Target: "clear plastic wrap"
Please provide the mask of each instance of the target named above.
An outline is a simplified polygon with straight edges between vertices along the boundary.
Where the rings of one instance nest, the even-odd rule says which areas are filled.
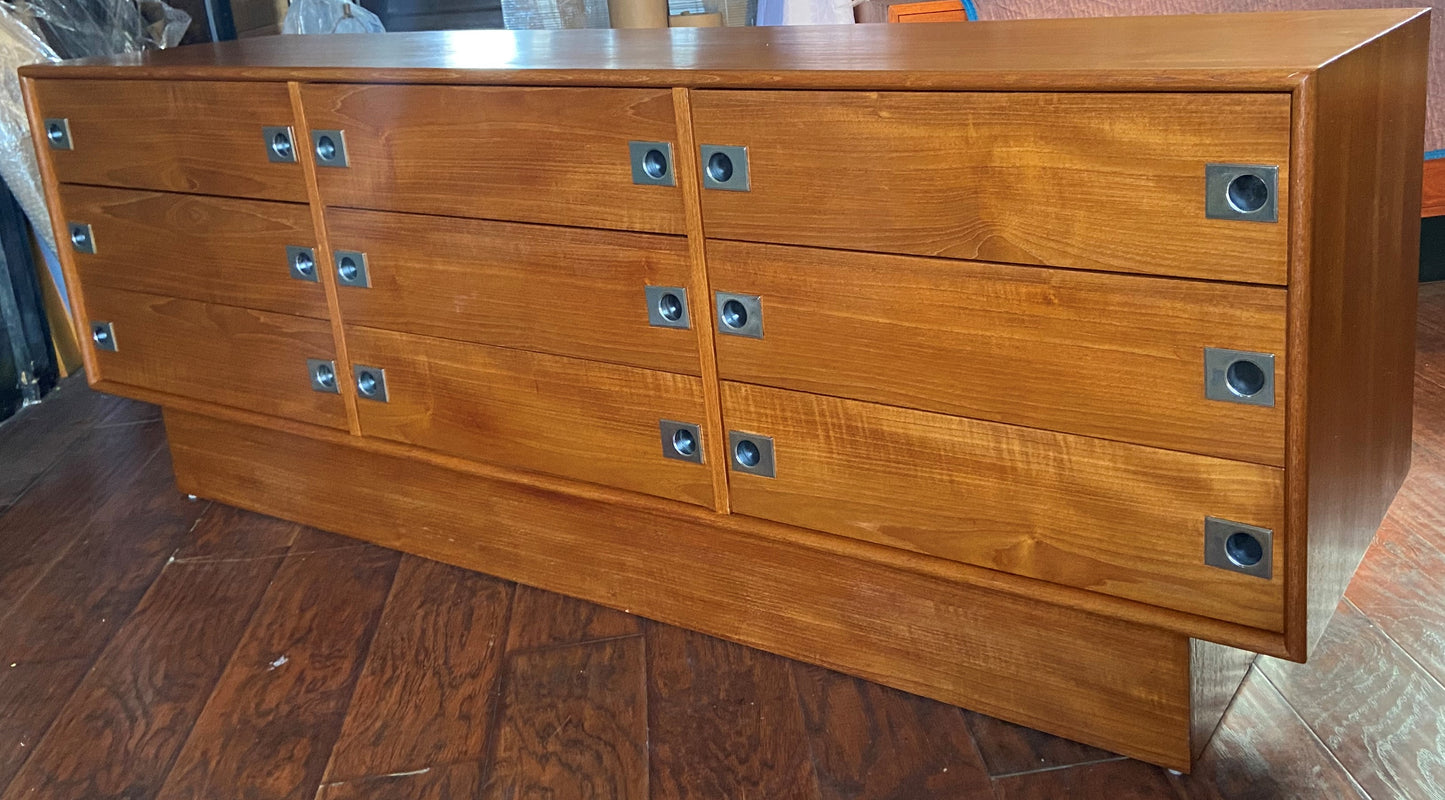
[[[385,30],[378,16],[349,0],[294,0],[287,11],[281,27],[284,34],[379,33]]]
[[[175,46],[181,39],[192,21],[189,15],[158,0],[15,0],[12,7],[16,13],[33,21],[33,26],[62,58],[110,55]]]
[[[39,172],[16,70],[26,64],[58,60],[56,53],[5,6],[0,5],[0,124],[0,176],[16,197],[38,235],[54,250],[55,244],[39,180]]]

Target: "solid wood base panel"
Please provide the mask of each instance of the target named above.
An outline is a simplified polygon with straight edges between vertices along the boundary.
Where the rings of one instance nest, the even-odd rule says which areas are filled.
[[[584,599],[848,673],[1176,769],[1189,769],[1191,754],[1222,715],[1224,703],[1195,701],[1210,694],[1194,686],[1201,679],[1218,680],[1218,670],[1195,669],[1191,641],[1180,634],[941,579],[699,521],[474,475],[306,436],[169,409],[165,415],[178,484],[186,492]]]

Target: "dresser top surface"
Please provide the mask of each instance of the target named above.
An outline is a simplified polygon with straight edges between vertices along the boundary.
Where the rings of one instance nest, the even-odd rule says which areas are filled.
[[[317,36],[276,36],[26,67],[20,73],[30,77],[451,83],[508,85],[957,90],[1288,90],[1316,68],[1404,24],[1424,24],[1428,9],[1371,9],[1365,10],[1006,21],[933,24],[631,30],[502,31],[487,30]]]

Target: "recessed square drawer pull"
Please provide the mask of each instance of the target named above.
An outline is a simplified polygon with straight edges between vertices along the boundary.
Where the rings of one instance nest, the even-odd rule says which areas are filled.
[[[316,130],[311,133],[312,142],[316,165],[327,167],[345,167],[349,166],[343,130]]]
[[[92,321],[90,325],[92,340],[97,350],[115,352],[118,348],[112,323],[107,321]]]
[[[1204,351],[1205,389],[1206,398],[1220,401],[1271,407],[1275,405],[1275,358],[1273,354],[1206,347]]]
[[[52,150],[72,150],[73,146],[68,118],[46,118],[43,123],[47,140]]]
[[[1274,223],[1278,221],[1278,206],[1277,195],[1278,167],[1264,165],[1206,164],[1206,218],[1239,220]]]
[[[334,361],[321,359],[307,359],[307,365],[312,389],[317,392],[339,394],[339,385],[337,380]]]
[[[361,398],[384,403],[389,401],[384,369],[370,366],[356,365],[354,369],[354,374],[357,391]]]
[[[776,478],[773,438],[740,431],[729,431],[730,457],[734,471],[770,478]]]
[[[1204,526],[1205,538],[1204,561],[1208,565],[1265,579],[1272,578],[1272,530],[1213,517],[1206,517]]]
[[[316,268],[314,248],[298,246],[286,246],[286,254],[291,277],[297,280],[316,283],[320,279]]]
[[[91,225],[73,221],[68,223],[69,237],[74,250],[79,253],[92,254],[96,253],[94,235]]]
[[[694,463],[703,463],[700,428],[695,424],[660,419],[659,426],[664,457]]]
[[[654,286],[645,286],[645,295],[650,326],[686,329],[690,328],[690,318],[688,309],[686,289],[682,287]]]
[[[361,288],[370,288],[369,270],[366,254],[358,251],[338,250],[334,253],[338,281],[339,285]]]
[[[295,163],[297,159],[294,142],[294,132],[290,126],[264,126],[262,129],[263,139],[265,143],[268,161],[275,163]]]
[[[632,179],[634,184],[642,185],[675,186],[675,179],[672,167],[672,144],[664,142],[630,141],[629,145]]]
[[[709,189],[744,192],[750,191],[750,179],[748,165],[747,148],[742,146],[702,145],[700,149],[704,188]]]
[[[763,338],[763,322],[760,296],[720,292],[715,292],[715,300],[718,328],[720,333],[759,339]]]

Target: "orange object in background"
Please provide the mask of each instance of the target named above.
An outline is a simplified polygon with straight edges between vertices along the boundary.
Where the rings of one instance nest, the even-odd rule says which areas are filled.
[[[907,3],[891,5],[888,9],[888,23],[896,23],[946,22],[967,21],[968,17],[961,0],[928,0],[924,2]]]

